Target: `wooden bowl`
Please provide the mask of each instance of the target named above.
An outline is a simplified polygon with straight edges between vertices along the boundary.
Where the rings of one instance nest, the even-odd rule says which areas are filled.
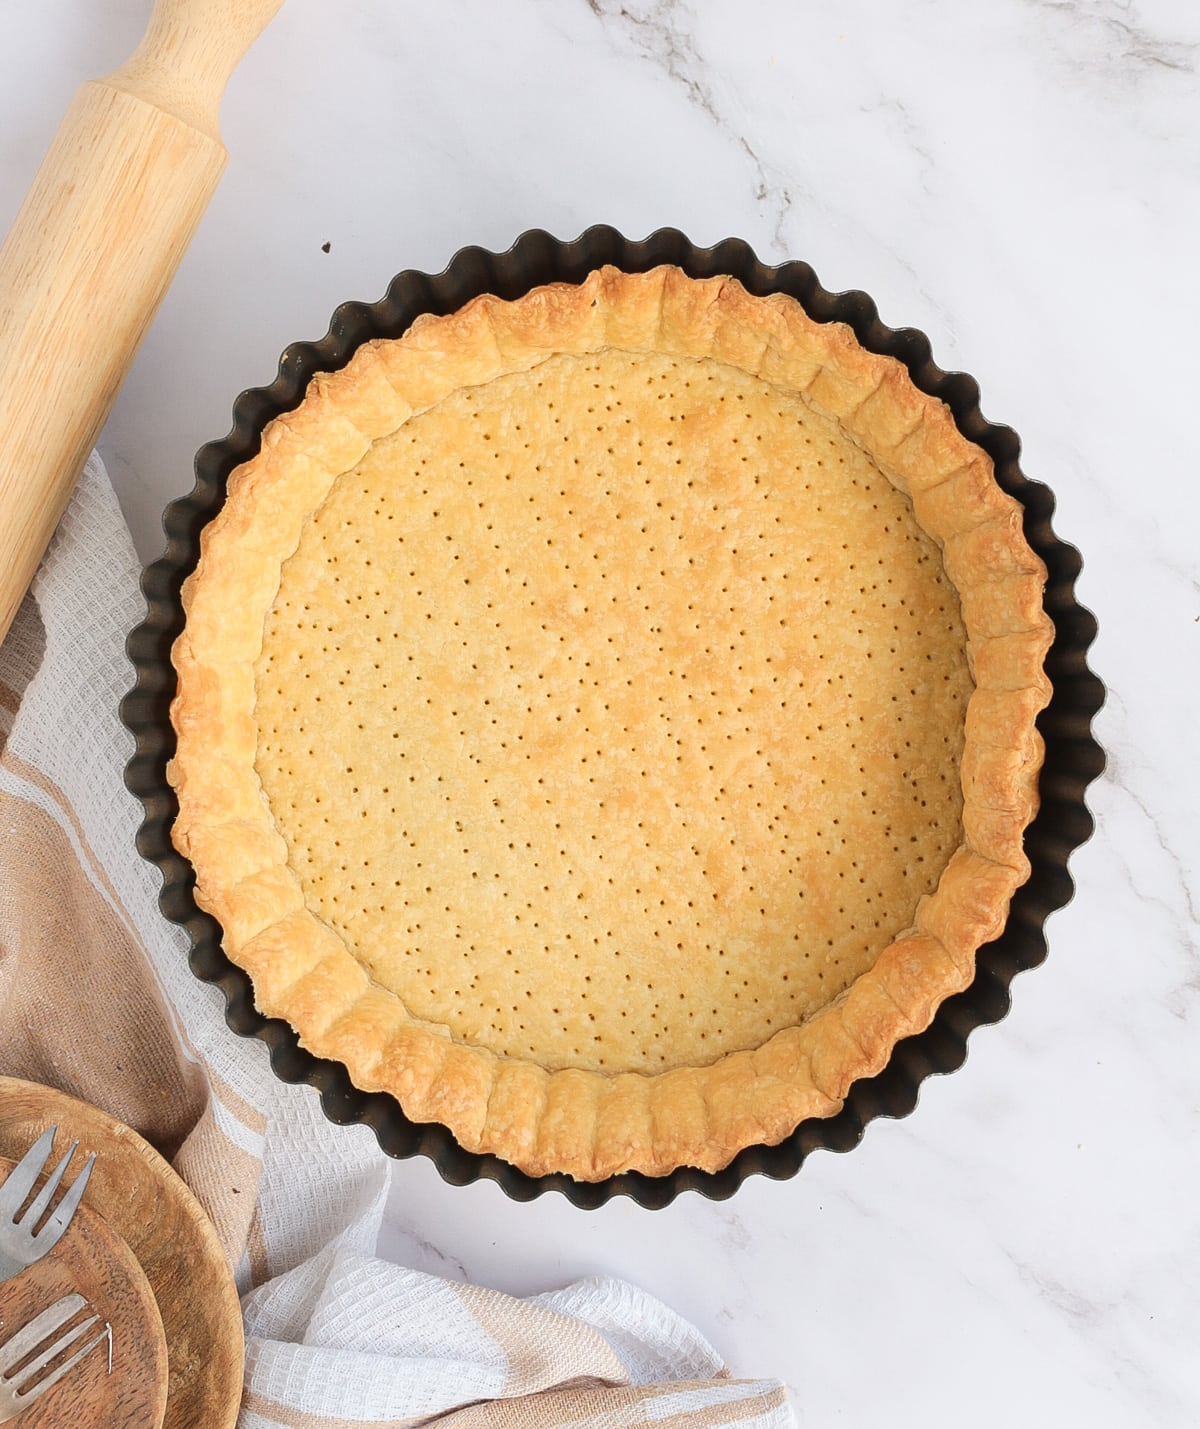
[[[44,1429],[69,1424],[76,1429],[160,1429],[166,1407],[168,1386],[168,1356],[163,1324],[151,1285],[138,1260],[105,1219],[85,1204],[80,1207],[55,1250],[0,1286],[0,1344],[61,1297],[74,1291],[85,1297],[101,1324],[86,1331],[74,1346],[81,1349],[106,1322],[111,1328],[111,1361],[106,1345],[98,1345],[62,1380],[28,1408],[21,1417],[22,1429]],[[12,1170],[15,1161],[0,1156],[0,1181]]]
[[[0,1076],[0,1156],[18,1160],[48,1124],[58,1124],[57,1149],[79,1138],[79,1155],[94,1151],[98,1158],[82,1204],[102,1217],[140,1265],[156,1301],[166,1342],[168,1390],[163,1429],[234,1429],[240,1403],[244,1364],[242,1320],[236,1288],[214,1227],[183,1181],[140,1136],[108,1114],[53,1089]],[[114,1417],[104,1421],[106,1429],[125,1425],[125,1419]],[[0,1306],[8,1289],[0,1286]]]

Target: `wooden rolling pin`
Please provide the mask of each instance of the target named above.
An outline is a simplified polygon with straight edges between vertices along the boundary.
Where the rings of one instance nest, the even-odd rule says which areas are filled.
[[[0,252],[0,641],[7,631],[132,360],[223,171],[227,156],[219,135],[218,112],[225,85],[237,64],[283,0],[157,0],[146,34],[130,61],[105,78],[80,87]]]

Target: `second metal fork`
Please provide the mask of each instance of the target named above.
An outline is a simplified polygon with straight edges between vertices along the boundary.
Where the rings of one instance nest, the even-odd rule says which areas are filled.
[[[0,1346],[0,1424],[9,1423],[57,1383],[92,1350],[112,1334],[108,1325],[46,1374],[53,1362],[75,1347],[100,1318],[96,1315],[70,1324],[89,1305],[82,1295],[70,1294],[63,1297],[31,1320]],[[68,1327],[60,1337],[53,1338],[64,1325]]]
[[[52,1125],[38,1139],[0,1186],[0,1281],[10,1278],[49,1252],[65,1232],[81,1200],[95,1161],[95,1153],[88,1157],[81,1172],[39,1229],[39,1223],[49,1207],[78,1145],[75,1140],[22,1215],[22,1208],[50,1156],[57,1127]]]

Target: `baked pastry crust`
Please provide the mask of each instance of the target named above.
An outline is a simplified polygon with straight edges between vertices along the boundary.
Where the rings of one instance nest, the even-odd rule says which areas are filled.
[[[179,744],[168,773],[180,799],[173,839],[197,870],[197,901],[221,922],[228,955],[251,974],[260,1011],[289,1020],[312,1052],[344,1062],[358,1087],[392,1092],[412,1120],[443,1122],[467,1150],[494,1153],[531,1174],[559,1171],[590,1181],[630,1169],[662,1175],[684,1164],[717,1171],[747,1144],[779,1142],[807,1117],[836,1114],[852,1081],[880,1071],[898,1040],[925,1029],[942,1000],[972,982],[976,950],[1003,927],[1013,891],[1029,876],[1022,836],[1035,811],[1042,745],[1034,724],[1051,691],[1042,668],[1053,630],[1041,606],[1046,570],[1022,537],[1021,507],[998,488],[988,455],[960,435],[945,404],[916,390],[901,363],[866,352],[843,324],[816,324],[787,296],[753,297],[733,279],[693,280],[665,266],[638,276],[601,268],[580,285],[551,284],[510,303],[485,295],[448,317],[421,317],[399,341],[366,343],[342,372],[316,377],[300,407],[266,428],[260,453],[231,476],[226,506],[202,535],[200,563],[183,588],[186,626],[173,651],[180,684],[171,710]],[[263,787],[259,709],[264,639],[284,571],[337,481],[360,468],[374,447],[455,396],[567,357],[592,359],[612,352],[715,363],[768,385],[832,420],[910,502],[919,527],[935,542],[960,601],[966,660],[974,685],[967,707],[961,763],[961,839],[911,921],[845,989],[796,1023],[707,1063],[609,1071],[507,1053],[455,1032],[448,1022],[419,1017],[369,973],[333,920],[319,913]]]

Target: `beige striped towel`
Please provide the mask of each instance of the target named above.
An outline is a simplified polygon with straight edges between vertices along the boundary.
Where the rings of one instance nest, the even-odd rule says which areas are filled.
[[[627,1283],[599,1278],[527,1300],[390,1266],[374,1255],[391,1173],[369,1130],[329,1125],[313,1092],[275,1081],[260,1044],[242,1042],[225,1027],[221,993],[194,980],[188,970],[186,938],[157,909],[158,874],[135,854],[134,837],[142,812],[121,781],[132,742],[117,720],[117,703],[132,681],[122,642],[141,614],[136,558],[103,467],[91,459],[0,657],[0,1072],[59,1086],[132,1124],[171,1158],[215,1221],[242,1292],[248,1354],[241,1429],[442,1424],[468,1429],[542,1429],[549,1426],[781,1429],[794,1423],[783,1389],[773,1381],[735,1381],[699,1333],[666,1307]]]

